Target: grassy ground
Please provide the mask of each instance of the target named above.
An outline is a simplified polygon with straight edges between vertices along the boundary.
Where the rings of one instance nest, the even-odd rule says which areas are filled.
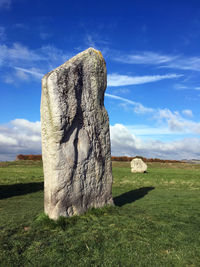
[[[163,164],[155,163],[149,164],[147,174],[132,174],[129,167],[129,163],[113,162],[113,173],[114,177],[113,192],[115,207],[107,207],[100,209],[94,209],[81,216],[76,216],[67,219],[61,218],[56,222],[51,221],[43,213],[43,175],[41,162],[25,162],[18,162],[0,163],[0,266],[107,266],[200,266],[200,169],[200,165],[182,164]]]

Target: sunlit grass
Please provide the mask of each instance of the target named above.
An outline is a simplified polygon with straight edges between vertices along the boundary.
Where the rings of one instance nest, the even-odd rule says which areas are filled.
[[[0,266],[114,266],[200,266],[200,237],[199,233],[200,221],[200,165],[180,164],[161,164],[153,163],[149,164],[148,172],[144,174],[134,174],[130,172],[129,163],[113,162],[113,169],[114,180],[113,185],[113,193],[115,206],[98,209],[93,209],[81,216],[75,216],[71,218],[61,218],[56,222],[49,219],[43,212],[43,175],[41,162],[27,162],[0,163]]]

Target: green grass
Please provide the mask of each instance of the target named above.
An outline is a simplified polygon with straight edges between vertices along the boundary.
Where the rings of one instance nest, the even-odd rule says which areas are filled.
[[[0,266],[103,266],[200,266],[200,165],[182,164],[165,164],[153,163],[148,165],[148,172],[144,174],[134,174],[130,172],[129,163],[113,162],[113,172],[114,178],[113,187],[114,207],[105,207],[101,209],[93,209],[81,216],[76,216],[69,218],[61,218],[56,222],[49,219],[43,212],[43,175],[41,162],[23,161],[25,162],[16,162],[0,163]]]

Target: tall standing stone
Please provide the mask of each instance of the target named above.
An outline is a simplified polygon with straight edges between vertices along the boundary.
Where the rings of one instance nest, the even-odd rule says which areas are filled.
[[[110,145],[109,120],[104,104],[104,94],[107,83],[107,75],[105,62],[103,57],[100,52],[92,48],[89,48],[71,59],[59,67],[45,75],[42,80],[41,117],[42,139],[42,152],[44,175],[45,212],[51,219],[56,219],[60,216],[71,216],[75,214],[81,214],[91,207],[101,207],[107,204],[113,204],[111,192],[112,186],[112,175]]]

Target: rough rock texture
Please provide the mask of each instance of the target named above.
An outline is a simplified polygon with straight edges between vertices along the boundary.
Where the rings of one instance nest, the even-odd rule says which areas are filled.
[[[147,165],[141,160],[143,159],[137,158],[136,158],[132,160],[130,164],[131,164],[131,172],[135,173],[139,172],[137,173],[142,173],[146,172],[147,168]]]
[[[68,61],[43,77],[42,82],[41,116],[42,138],[42,153],[44,174],[45,206],[45,212],[51,219],[56,219],[60,216],[71,216],[75,214],[81,214],[91,207],[101,207],[107,204],[113,204],[111,192],[112,186],[112,174],[110,146],[109,120],[104,105],[104,94],[107,83],[107,73],[104,59],[99,51],[89,48]]]

